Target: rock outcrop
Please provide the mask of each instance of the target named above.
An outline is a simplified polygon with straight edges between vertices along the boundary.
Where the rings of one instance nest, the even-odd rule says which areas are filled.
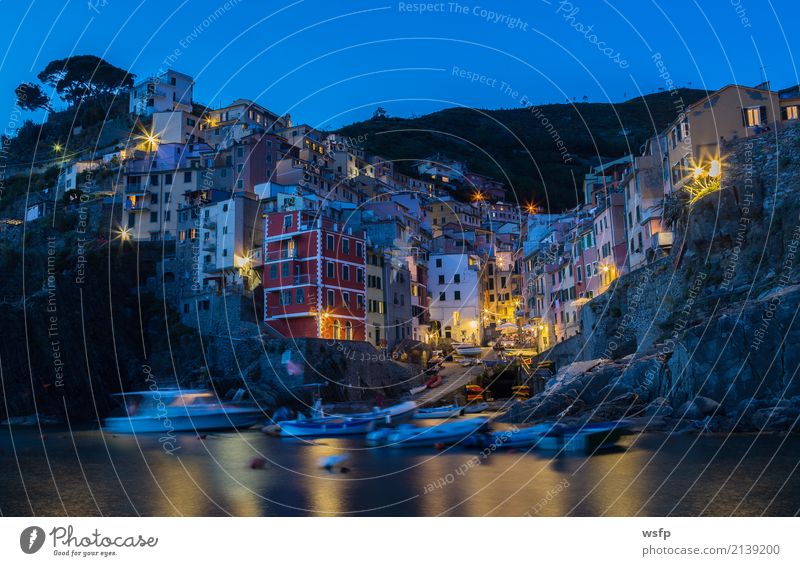
[[[794,346],[800,343],[800,216],[800,127],[793,127],[726,145],[721,189],[685,209],[675,228],[675,244],[668,256],[615,281],[610,290],[587,303],[580,314],[583,331],[566,350],[575,353],[573,360],[563,360],[563,352],[554,352],[562,363],[560,372],[541,394],[520,407],[518,418],[553,418],[580,402],[585,408],[577,414],[585,418],[641,416],[658,420],[665,427],[676,427],[679,420],[700,423],[691,430],[796,430],[800,410],[800,351]]]

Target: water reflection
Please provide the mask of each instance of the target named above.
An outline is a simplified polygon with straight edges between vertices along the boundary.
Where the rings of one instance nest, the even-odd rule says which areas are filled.
[[[629,439],[626,449],[589,458],[523,452],[497,452],[482,460],[476,450],[453,448],[438,453],[431,449],[366,449],[361,438],[290,442],[253,432],[209,435],[205,439],[183,435],[176,455],[167,455],[155,437],[102,436],[98,431],[77,432],[72,439],[64,433],[51,433],[44,442],[35,431],[14,428],[15,458],[8,430],[0,434],[0,511],[5,515],[224,515],[247,516],[272,515],[497,515],[514,516],[609,515],[759,515],[793,515],[800,507],[800,480],[794,472],[800,439],[766,436],[704,437],[647,435]],[[319,467],[321,457],[346,454],[349,473],[329,472]],[[268,460],[262,469],[252,469],[248,463],[258,455]],[[18,463],[26,481],[21,482]]]

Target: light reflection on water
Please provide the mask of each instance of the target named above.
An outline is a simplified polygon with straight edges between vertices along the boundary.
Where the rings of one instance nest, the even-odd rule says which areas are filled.
[[[269,437],[253,431],[210,435],[201,440],[192,435],[179,435],[180,448],[173,457],[164,452],[156,436],[113,436],[94,431],[77,431],[72,439],[64,432],[49,432],[44,440],[33,429],[13,429],[14,447],[7,429],[0,434],[0,512],[4,515],[230,515],[241,516],[278,515],[507,515],[585,516],[678,515],[794,515],[800,508],[800,478],[792,473],[800,455],[800,441],[797,436],[681,436],[645,435],[627,438],[623,449],[589,458],[573,456],[560,457],[524,452],[498,452],[468,467],[479,451],[454,447],[438,453],[432,449],[366,449],[361,438],[322,439],[314,441],[290,441]],[[347,453],[349,473],[331,473],[317,466],[322,457]],[[250,460],[259,456],[268,460],[263,469],[251,469]],[[709,466],[709,459],[724,442],[724,447]]]

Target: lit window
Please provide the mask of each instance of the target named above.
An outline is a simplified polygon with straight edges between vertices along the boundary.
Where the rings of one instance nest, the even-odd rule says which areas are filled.
[[[745,109],[745,119],[747,127],[753,127],[758,126],[762,124],[762,114],[766,114],[765,113],[766,108],[764,107],[751,107]],[[762,108],[765,109],[762,112]]]

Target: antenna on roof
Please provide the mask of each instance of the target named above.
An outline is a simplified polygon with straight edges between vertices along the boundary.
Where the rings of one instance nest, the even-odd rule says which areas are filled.
[[[761,72],[761,77],[762,83],[767,83],[766,69],[770,67],[767,65],[763,65],[759,67]]]

